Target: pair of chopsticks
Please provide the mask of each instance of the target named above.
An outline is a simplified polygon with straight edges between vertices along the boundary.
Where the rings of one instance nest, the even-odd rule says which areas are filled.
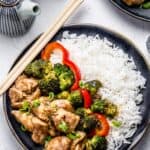
[[[13,83],[19,75],[23,72],[26,67],[40,52],[45,46],[53,37],[57,32],[64,24],[65,22],[69,17],[76,9],[84,0],[70,0],[68,4],[62,12],[56,19],[56,20],[53,24],[53,25],[48,28],[48,29],[35,43],[21,59],[14,67],[9,73],[5,79],[0,86],[0,95],[2,95]]]

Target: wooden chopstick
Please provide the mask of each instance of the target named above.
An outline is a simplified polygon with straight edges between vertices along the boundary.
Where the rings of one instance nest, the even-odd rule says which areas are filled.
[[[48,28],[47,32],[44,33],[34,44],[15,66],[8,74],[5,79],[0,86],[0,95],[2,95],[13,83],[19,75],[23,72],[26,67],[40,52],[44,47],[53,37],[57,32],[63,25],[65,22],[69,17],[76,9],[84,0],[71,0],[62,12],[56,19],[56,20],[53,25]]]

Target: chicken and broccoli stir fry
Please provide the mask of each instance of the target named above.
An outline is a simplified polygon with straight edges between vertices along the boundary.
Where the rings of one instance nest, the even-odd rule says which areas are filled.
[[[15,118],[21,125],[21,130],[25,132],[30,132],[32,140],[36,143],[44,145],[45,150],[107,150],[107,138],[106,138],[109,133],[110,126],[109,125],[108,119],[114,121],[114,119],[118,113],[118,107],[114,104],[108,100],[101,98],[98,91],[102,86],[101,82],[97,80],[87,81],[81,81],[81,77],[79,68],[65,55],[63,59],[63,63],[52,64],[49,60],[50,54],[52,53],[52,49],[50,50],[45,49],[42,53],[41,59],[37,59],[35,60],[27,66],[23,74],[18,77],[14,84],[9,91],[9,95],[11,103],[13,109],[12,114]],[[49,48],[52,45],[59,46],[59,49],[61,49],[64,56],[64,48],[62,50],[59,43],[54,42],[49,44]],[[65,53],[68,51],[66,49]]]

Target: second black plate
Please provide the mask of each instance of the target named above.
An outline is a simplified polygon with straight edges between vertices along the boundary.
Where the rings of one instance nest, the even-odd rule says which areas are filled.
[[[135,18],[150,22],[150,9],[143,9],[139,7],[130,7],[126,5],[121,1],[123,0],[111,0],[112,3],[123,11],[131,16],[135,17]]]

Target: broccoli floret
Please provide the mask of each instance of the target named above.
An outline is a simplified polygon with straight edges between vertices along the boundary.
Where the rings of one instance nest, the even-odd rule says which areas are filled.
[[[107,116],[112,118],[116,116],[118,112],[117,106],[107,100],[103,100],[97,99],[98,100],[94,100],[96,101],[92,104],[91,109],[93,112],[101,113],[106,115]]]
[[[59,86],[59,80],[55,79],[47,78],[45,78],[39,81],[39,87],[43,95],[47,95],[48,97],[49,93],[50,92],[54,92],[56,94],[60,92],[60,86],[59,88],[60,84]]]
[[[83,108],[79,108],[74,112],[81,117],[84,117],[88,115],[85,109]]]
[[[62,99],[68,99],[68,98],[70,94],[68,91],[63,91],[55,96],[57,97],[55,98]]]
[[[96,112],[104,114],[105,112],[105,108],[106,110],[107,105],[105,101],[101,100],[100,101],[99,99],[95,101],[91,106],[91,110],[94,112]]]
[[[45,74],[47,74],[52,68],[52,66],[50,62],[49,61],[45,61],[40,59],[38,60],[36,60],[29,64],[26,68],[24,72],[27,76],[31,76],[39,79],[43,78]]]
[[[90,116],[85,116],[80,118],[79,125],[78,123],[77,129],[88,133],[94,129],[96,127],[97,123],[97,118],[96,120],[95,116],[89,115]]]
[[[91,114],[93,112],[89,109],[86,109],[82,107],[81,108],[77,108],[75,112],[75,113],[81,117],[85,117]]]
[[[57,80],[59,79],[57,78],[55,72],[52,70],[50,71],[46,74],[44,76],[42,79],[51,80],[52,79],[56,79],[54,80],[58,79]]]
[[[97,80],[91,80],[93,81],[89,81],[85,83],[81,84],[81,88],[84,88],[88,90],[89,92],[90,90],[90,94],[93,96],[97,93],[98,89],[102,86],[101,82]]]
[[[82,107],[83,103],[81,92],[78,90],[74,91],[72,91],[69,96],[68,99],[75,108],[80,107]]]
[[[60,82],[60,88],[62,91],[65,90],[69,89],[74,82],[74,76],[72,71],[65,65],[63,65],[59,63],[58,63],[54,65],[54,71]]]
[[[105,115],[111,118],[114,118],[118,113],[118,109],[116,105],[109,102],[108,101],[107,106],[105,110]]]
[[[88,140],[86,143],[86,149],[91,150],[106,150],[107,148],[107,141],[105,137],[95,136],[93,138]]]
[[[63,65],[59,63],[55,64],[54,65],[54,70],[57,76],[59,76],[63,73],[70,71],[70,69],[65,65]]]
[[[62,73],[59,77],[60,84],[60,88],[62,91],[65,90],[69,89],[73,83],[74,81],[74,77],[72,73],[70,72],[64,72],[66,73]]]
[[[77,128],[79,130],[87,132],[93,131],[91,130],[94,129],[96,127],[97,123],[97,119],[94,117],[96,116],[88,115],[92,112],[88,109],[82,108],[78,108],[75,112],[76,114],[80,116],[80,120],[78,125]]]

